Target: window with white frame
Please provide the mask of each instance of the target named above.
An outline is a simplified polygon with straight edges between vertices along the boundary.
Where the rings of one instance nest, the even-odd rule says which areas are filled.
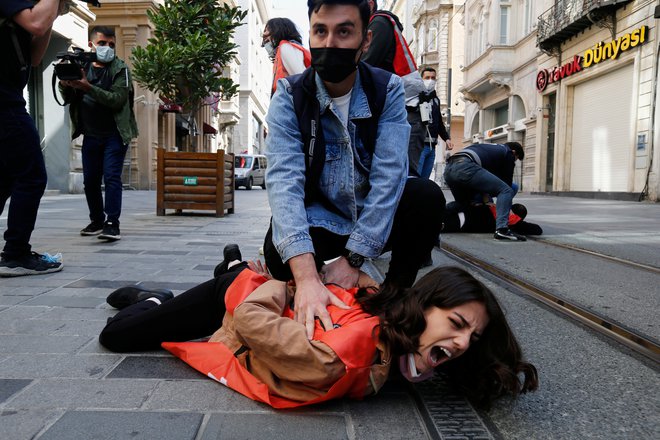
[[[501,45],[505,45],[509,44],[510,40],[509,36],[510,30],[510,15],[511,7],[508,2],[501,2],[500,7],[499,37],[498,42]]]
[[[426,31],[425,26],[422,22],[419,29],[418,39],[419,55],[423,56],[424,52],[426,52],[426,46],[425,44],[426,40],[425,36],[426,37],[425,33]]]
[[[477,36],[478,34],[477,45],[478,43],[476,57],[480,56],[484,51],[486,47],[487,29],[487,23],[485,18],[482,14],[478,23],[478,27]]]
[[[534,9],[532,0],[522,0],[522,4],[523,26],[523,36],[528,34],[535,28],[536,24],[534,13]]]
[[[436,19],[432,19],[429,23],[428,36],[428,44],[427,51],[436,51],[437,49],[438,23]]]

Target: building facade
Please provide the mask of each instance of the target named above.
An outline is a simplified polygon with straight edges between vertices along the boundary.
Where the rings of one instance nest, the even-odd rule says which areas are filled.
[[[535,88],[538,52],[536,45],[536,18],[543,10],[542,2],[530,0],[467,0],[464,7],[462,20],[465,30],[465,63],[463,67],[463,83],[460,90],[466,103],[463,145],[480,142],[502,143],[508,141],[519,141],[526,150],[522,168],[518,166],[513,177],[523,190],[534,189],[536,155],[538,107],[538,95]]]
[[[539,97],[540,122],[537,151],[534,164],[536,169],[534,186],[537,190],[600,197],[637,200],[644,198],[658,201],[658,165],[659,157],[655,132],[658,67],[658,19],[653,17],[657,1],[575,1],[563,0],[552,2],[539,18],[537,42],[543,52],[539,57],[535,90]]]
[[[71,140],[68,109],[60,107],[55,101],[50,85],[53,69],[57,54],[69,50],[72,45],[88,50],[88,29],[95,25],[106,25],[115,29],[117,43],[116,54],[130,65],[132,49],[139,45],[146,45],[153,34],[153,25],[146,14],[146,10],[154,10],[164,1],[160,0],[104,0],[101,8],[90,7],[84,2],[73,2],[70,12],[55,21],[51,41],[41,65],[34,69],[29,85],[25,92],[30,112],[34,118],[42,138],[42,144],[48,175],[48,189],[68,193],[83,193],[81,149],[82,138]],[[137,189],[154,189],[156,185],[156,153],[158,148],[201,151],[214,151],[220,148],[231,149],[233,128],[240,118],[238,95],[228,101],[219,101],[210,97],[207,103],[195,116],[186,118],[194,123],[187,127],[186,136],[177,135],[177,126],[181,125],[181,116],[170,112],[156,94],[134,83],[135,89],[134,107],[140,135],[130,144],[125,163],[123,181],[125,185]],[[225,74],[238,82],[240,58],[226,68]],[[235,7],[233,0],[224,2]]]
[[[445,125],[448,129],[451,137],[456,143],[460,144],[463,137],[465,103],[459,93],[459,88],[462,84],[462,73],[461,68],[464,62],[464,31],[460,19],[464,1],[425,0],[417,3],[412,12],[412,18],[414,30],[414,54],[420,68],[427,66],[436,69],[436,91],[441,103],[441,111]],[[436,151],[436,182],[441,175],[446,151],[444,143],[440,138]]]
[[[265,138],[267,131],[265,123],[265,119],[270,99],[270,92],[272,77],[272,64],[265,49],[261,47],[262,40],[261,36],[266,22],[270,19],[271,11],[271,5],[269,0],[239,0],[239,4],[243,10],[249,11],[242,26],[236,30],[236,41],[239,46],[239,53],[242,61],[239,78],[240,88],[239,97],[240,119],[234,131],[234,141],[230,152],[237,153],[263,154],[265,147]]]

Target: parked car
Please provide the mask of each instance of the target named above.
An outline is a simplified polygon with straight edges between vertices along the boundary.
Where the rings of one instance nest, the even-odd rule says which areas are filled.
[[[240,186],[244,186],[247,190],[251,190],[253,185],[260,185],[264,190],[266,187],[265,175],[267,166],[267,160],[265,156],[261,155],[240,154],[235,156],[235,187],[237,190]]]

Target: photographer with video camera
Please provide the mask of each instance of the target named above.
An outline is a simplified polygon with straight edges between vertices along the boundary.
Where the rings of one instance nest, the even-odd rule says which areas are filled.
[[[124,160],[130,141],[139,135],[133,107],[133,87],[129,68],[124,61],[115,56],[115,33],[113,29],[105,26],[95,26],[90,31],[89,46],[96,55],[94,61],[83,62],[80,79],[68,80],[60,79],[60,90],[66,103],[70,104],[70,112],[72,139],[83,134],[82,155],[84,187],[91,223],[80,231],[81,235],[88,236],[98,235],[100,239],[115,241],[121,238],[119,224],[122,200],[122,186],[121,177]],[[84,59],[81,55],[70,54],[65,58]],[[101,190],[102,180],[105,185],[105,205]]]
[[[66,12],[67,0],[42,0],[38,3],[28,0],[1,0],[0,5],[0,49],[3,59],[0,65],[0,215],[3,211],[7,200],[12,197],[8,209],[7,226],[4,236],[5,243],[0,260],[0,277],[43,274],[60,271],[63,267],[61,262],[47,255],[41,255],[31,250],[30,239],[35,226],[38,208],[47,183],[47,175],[43,156],[40,147],[40,137],[32,117],[27,113],[23,90],[28,82],[30,68],[40,64],[49,43],[53,23],[58,16]]]

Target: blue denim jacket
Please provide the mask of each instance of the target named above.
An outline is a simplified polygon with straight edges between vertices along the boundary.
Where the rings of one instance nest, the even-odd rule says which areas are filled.
[[[387,87],[387,95],[381,116],[373,155],[367,153],[356,133],[356,127],[352,120],[371,117],[371,113],[358,74],[351,94],[348,129],[342,123],[320,78],[316,74],[317,96],[321,111],[321,123],[326,144],[326,159],[319,183],[321,192],[343,215],[329,211],[319,203],[313,203],[306,208],[304,203],[305,163],[302,140],[295,114],[290,84],[285,78],[280,80],[270,106],[267,118],[269,132],[266,141],[266,154],[269,164],[267,171],[267,189],[272,214],[273,242],[284,262],[303,253],[315,253],[308,227],[321,227],[339,235],[350,235],[345,248],[366,257],[375,258],[381,254],[390,233],[395,212],[406,181],[408,166],[408,141],[410,129],[407,119],[403,86],[400,77],[392,75]]]

